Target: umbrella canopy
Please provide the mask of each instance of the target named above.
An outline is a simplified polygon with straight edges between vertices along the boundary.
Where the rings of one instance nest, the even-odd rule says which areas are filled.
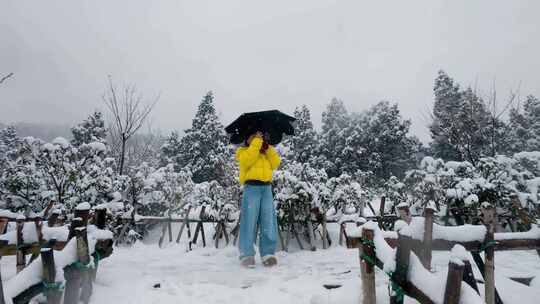
[[[294,135],[294,129],[291,123],[295,121],[295,118],[276,110],[267,111],[244,113],[228,126],[225,129],[228,134],[230,134],[230,142],[233,144],[238,144],[242,143],[251,135],[258,131],[268,134],[268,143],[272,145],[278,144],[283,139],[283,134],[290,135]]]

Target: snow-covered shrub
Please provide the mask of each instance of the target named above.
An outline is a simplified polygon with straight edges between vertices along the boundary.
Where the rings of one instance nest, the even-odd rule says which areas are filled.
[[[7,207],[14,210],[29,209],[40,212],[51,201],[67,210],[72,210],[78,203],[87,202],[93,205],[106,201],[113,190],[113,184],[114,174],[112,168],[115,164],[106,157],[106,146],[100,142],[93,142],[75,147],[70,142],[63,138],[57,138],[50,144],[37,139],[29,137],[19,140],[17,145],[13,149],[8,160],[4,163],[1,178],[3,197],[8,203]]]
[[[510,215],[515,213],[514,197],[519,197],[520,207],[532,212],[538,208],[538,188],[540,184],[540,179],[535,174],[537,169],[536,154],[517,153],[513,158],[501,155],[494,157],[485,157],[478,160],[475,166],[468,162],[459,162],[453,161],[445,162],[428,157],[423,159],[418,169],[408,171],[404,180],[407,191],[407,199],[412,207],[412,211],[420,213],[424,204],[430,200],[435,202],[441,214],[452,218],[455,212],[459,213],[465,220],[470,221],[477,215],[479,207],[482,202],[488,202],[497,207],[499,214]]]
[[[328,195],[322,198],[323,204],[323,208],[328,216],[339,217],[344,214],[351,214],[355,213],[363,215],[364,206],[365,204],[366,194],[362,189],[360,184],[347,174],[340,175],[342,176],[330,178],[326,183],[326,189],[325,194]]]
[[[274,201],[277,202],[278,217],[281,224],[297,221],[305,221],[310,214],[311,208],[317,204],[316,200],[317,194],[316,188],[300,177],[296,176],[291,171],[281,170],[276,172],[273,182],[274,188]]]
[[[385,209],[389,210],[393,210],[397,204],[407,201],[407,189],[406,185],[395,176],[391,176],[386,182],[384,186],[384,193],[387,199],[386,203],[386,207]]]
[[[218,219],[222,210],[226,205],[230,208],[230,200],[229,195],[224,187],[223,187],[216,181],[211,181],[209,182],[205,182],[199,183],[194,185],[193,191],[189,197],[189,203],[193,206],[206,206],[205,211],[205,217],[212,219]]]
[[[187,204],[187,198],[193,190],[194,184],[191,178],[190,172],[186,171],[176,172],[172,163],[166,166],[150,172],[153,168],[145,164],[140,169],[138,178],[142,178],[143,184],[141,204],[144,206],[140,212],[155,216],[172,214],[180,210],[183,204]]]

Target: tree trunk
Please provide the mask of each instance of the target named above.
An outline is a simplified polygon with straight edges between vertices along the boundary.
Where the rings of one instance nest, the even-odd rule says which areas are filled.
[[[122,135],[122,140],[120,157],[119,174],[119,175],[123,175],[124,165],[125,159],[125,155],[126,145],[127,139],[123,136]]]

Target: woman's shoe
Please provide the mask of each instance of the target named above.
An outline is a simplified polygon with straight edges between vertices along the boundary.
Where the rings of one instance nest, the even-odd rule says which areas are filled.
[[[242,257],[240,261],[242,266],[248,268],[254,268],[255,266],[255,258],[252,256],[248,256],[246,257]]]
[[[267,255],[262,257],[262,262],[265,267],[272,267],[278,264],[277,259],[274,255]]]

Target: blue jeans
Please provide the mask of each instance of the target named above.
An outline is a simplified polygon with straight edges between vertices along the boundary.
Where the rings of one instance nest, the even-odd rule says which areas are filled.
[[[254,244],[256,238],[257,228],[258,223],[260,228],[259,252],[261,256],[272,255],[275,253],[277,238],[277,221],[273,201],[272,189],[270,185],[244,185],[241,212],[239,238],[239,244],[240,258],[253,256],[255,255]]]

